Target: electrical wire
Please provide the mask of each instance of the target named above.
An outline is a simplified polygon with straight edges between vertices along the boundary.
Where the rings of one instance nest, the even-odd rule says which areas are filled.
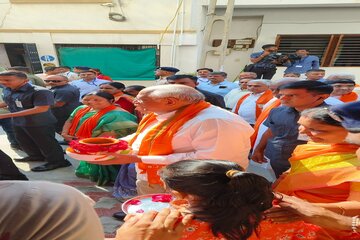
[[[118,5],[122,15],[125,17],[124,11],[123,10],[121,0],[118,0]]]
[[[165,34],[170,26],[176,18],[176,16],[177,16],[181,6],[182,6],[184,0],[181,0],[181,1],[178,6],[175,13],[173,18],[172,18],[170,22],[166,27],[164,31],[162,32],[158,45],[158,49],[161,44],[163,40]]]
[[[2,28],[4,24],[7,17],[9,16],[13,6],[11,3],[8,9],[7,9],[5,13],[3,18],[2,19],[0,23],[0,28]]]

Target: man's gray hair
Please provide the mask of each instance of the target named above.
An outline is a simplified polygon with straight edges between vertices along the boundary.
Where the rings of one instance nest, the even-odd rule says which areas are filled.
[[[270,86],[275,86],[276,88],[281,86],[285,84],[301,81],[302,81],[304,80],[300,78],[290,77],[283,77],[285,78],[281,78],[277,80],[273,80],[270,82]]]
[[[255,79],[248,81],[248,84],[251,83],[258,83],[263,84],[269,87],[271,82],[270,80],[264,79]]]
[[[150,97],[156,98],[160,98],[173,97],[185,101],[189,103],[196,103],[202,100],[205,100],[205,96],[194,88],[188,86],[176,84],[170,84],[168,85],[164,85],[154,86],[148,87],[142,90],[141,91],[142,94],[145,94]]]
[[[47,80],[48,77],[52,77],[55,76],[63,79],[64,80],[69,81],[68,77],[67,77],[63,75],[58,74],[54,75],[48,75],[50,76],[46,77]]]
[[[227,77],[227,73],[226,72],[218,71],[213,71],[215,72],[210,72],[209,75],[220,75],[224,77],[225,79]]]
[[[238,75],[240,76],[242,74],[246,74],[250,76],[254,79],[258,78],[257,77],[257,74],[254,72],[242,72]],[[238,77],[241,79],[249,79],[249,77],[242,78]]]
[[[330,74],[326,79],[331,81],[336,80],[342,80],[346,79],[347,80],[351,80],[355,81],[355,75],[351,73],[337,73],[333,74]]]

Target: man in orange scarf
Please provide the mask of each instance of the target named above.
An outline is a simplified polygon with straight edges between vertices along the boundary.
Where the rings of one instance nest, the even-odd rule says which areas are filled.
[[[267,102],[273,98],[272,92],[269,88],[270,81],[266,80],[258,79],[260,80],[250,80],[247,84],[247,88],[250,92],[239,99],[236,105],[232,111],[240,116],[246,120],[249,124],[254,125],[256,120],[262,112],[263,107]]]
[[[247,157],[250,149],[250,139],[253,129],[240,117],[222,109],[212,106],[204,101],[204,96],[193,88],[175,84],[149,87],[141,91],[134,102],[138,110],[148,113],[140,122],[138,130],[135,134],[125,137],[132,149],[132,154],[111,156],[106,160],[97,162],[101,164],[117,164],[137,162],[137,186],[138,194],[145,194],[165,191],[163,190],[157,171],[165,165],[181,160],[196,159],[218,159],[236,162],[246,168],[248,163]]]
[[[331,92],[331,97],[336,98],[345,103],[350,102],[358,101],[359,97],[357,93],[353,92],[354,89],[356,84],[354,80],[348,79],[340,79],[338,80],[328,80],[326,83],[331,85],[334,89],[332,93]]]

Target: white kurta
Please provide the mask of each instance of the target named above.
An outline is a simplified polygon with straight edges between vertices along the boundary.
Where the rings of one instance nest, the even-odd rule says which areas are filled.
[[[224,99],[226,107],[227,108],[232,109],[234,108],[241,97],[249,93],[251,93],[247,90],[243,90],[239,88],[237,88],[232,90],[227,94],[225,95]]]
[[[150,164],[170,164],[181,160],[202,159],[207,159],[226,160],[236,162],[246,169],[248,162],[248,156],[250,148],[250,137],[253,132],[252,127],[239,116],[222,109],[211,105],[210,107],[202,111],[195,117],[184,124],[174,136],[172,140],[172,145],[174,153],[168,155],[156,156],[141,156],[141,160],[145,163]],[[174,112],[159,115],[156,123],[149,126],[138,136],[135,142],[131,146],[134,152],[138,151],[142,140],[146,133],[156,125],[172,116]],[[147,180],[147,175],[138,173],[138,180]],[[132,138],[134,134],[123,138],[123,140],[128,140]]]
[[[240,107],[237,113],[235,114],[237,114],[243,118],[246,121],[251,124],[255,124],[256,118],[256,102],[264,93],[265,92],[258,94],[251,93],[245,100],[244,98],[244,100],[240,106]],[[234,112],[236,107],[236,105],[235,105],[232,111]]]
[[[249,172],[255,173],[266,178],[268,181],[273,182],[277,179],[274,172],[271,167],[269,158],[267,163],[259,164],[251,160],[247,170]],[[261,139],[263,134],[265,133],[268,128],[268,127],[263,124],[264,123],[266,119],[260,124],[257,136],[254,144],[253,149],[255,149],[259,143]],[[278,99],[274,97],[262,107],[265,109]]]

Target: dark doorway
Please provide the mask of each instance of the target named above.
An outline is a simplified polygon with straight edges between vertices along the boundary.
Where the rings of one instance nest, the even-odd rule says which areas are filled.
[[[30,71],[33,73],[41,73],[43,72],[40,60],[38,54],[37,49],[35,44],[25,44],[5,43],[4,46],[11,66],[22,66],[27,67],[32,70]]]

